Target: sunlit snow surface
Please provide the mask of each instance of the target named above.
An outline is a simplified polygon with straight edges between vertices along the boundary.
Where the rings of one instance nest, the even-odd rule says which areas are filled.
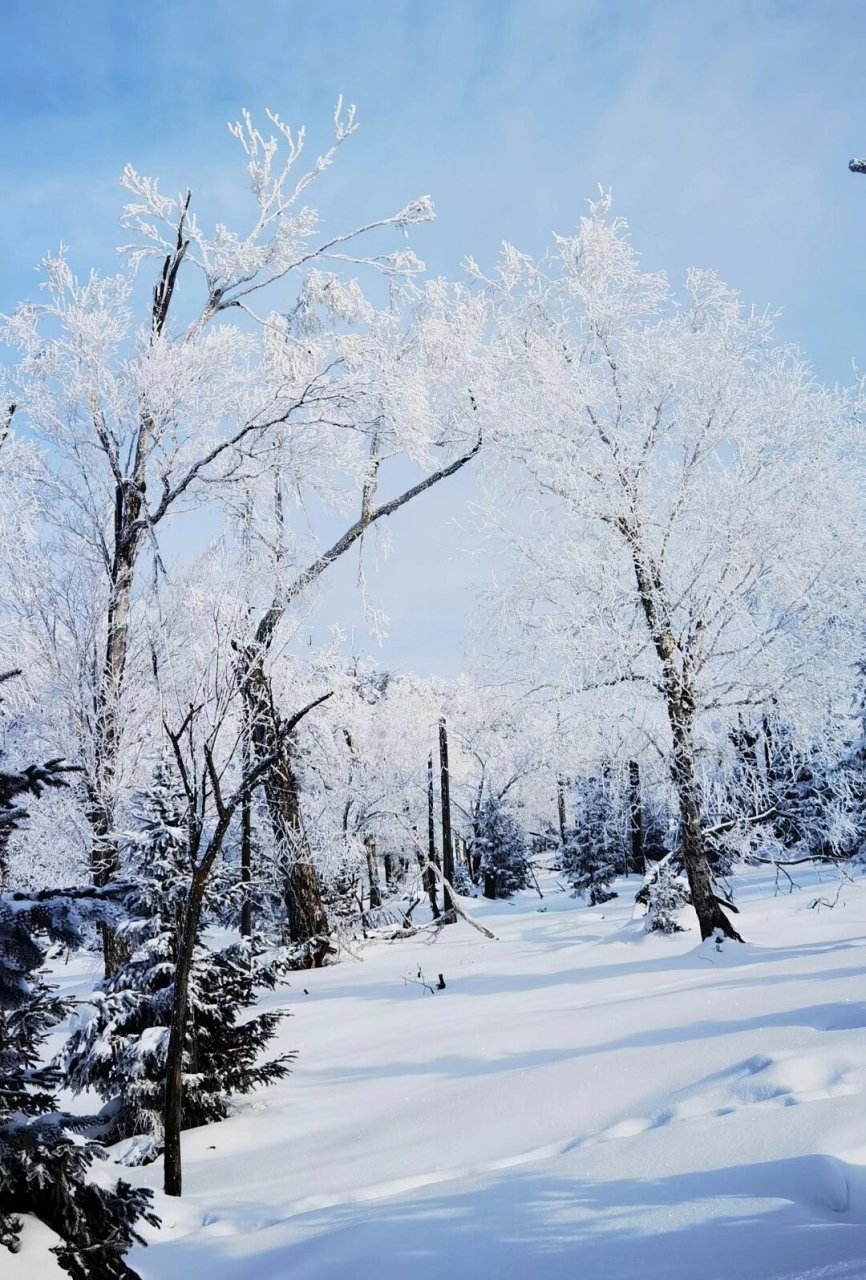
[[[184,1135],[184,1199],[158,1202],[164,1228],[129,1258],[145,1280],[406,1280],[630,1280],[637,1277],[769,1280],[866,1278],[866,879],[845,885],[833,910],[838,881],[803,875],[799,892],[774,896],[772,877],[753,872],[735,881],[746,946],[698,944],[696,935],[646,936],[631,916],[636,882],[620,885],[621,897],[599,909],[582,908],[548,880],[509,904],[466,903],[499,937],[491,943],[462,923],[437,937],[371,945],[332,968],[305,974],[266,1002],[292,1008],[280,1037],[301,1053],[292,1077],[242,1103],[235,1118]],[[38,1231],[17,1260],[3,1254],[0,1273],[29,1280],[58,1275]],[[426,979],[444,973],[448,989],[434,995],[403,981],[420,967]],[[64,987],[86,985],[78,960],[59,974]],[[157,1164],[124,1175],[159,1186]]]

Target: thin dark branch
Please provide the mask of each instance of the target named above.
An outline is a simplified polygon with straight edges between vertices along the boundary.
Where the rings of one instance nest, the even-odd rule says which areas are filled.
[[[330,691],[325,694],[313,700],[292,716],[281,726],[281,730],[284,735],[290,734],[301,720],[312,710],[319,705],[333,696],[333,691]]]

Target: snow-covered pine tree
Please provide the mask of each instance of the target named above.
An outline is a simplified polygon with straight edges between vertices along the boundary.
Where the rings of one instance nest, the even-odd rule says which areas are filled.
[[[36,1217],[60,1238],[53,1250],[61,1268],[76,1280],[136,1280],[123,1257],[134,1242],[143,1243],[135,1229],[139,1220],[159,1224],[150,1209],[151,1192],[120,1181],[110,1188],[90,1181],[90,1168],[102,1149],[75,1132],[81,1120],[59,1111],[54,1091],[58,1083],[57,1068],[43,1064],[42,1049],[48,1032],[67,1016],[69,1007],[41,977],[47,942],[80,943],[83,920],[106,913],[104,894],[94,889],[46,890],[32,894],[8,892],[5,887],[6,851],[11,834],[27,814],[19,800],[28,794],[38,796],[45,787],[63,785],[64,766],[58,759],[20,771],[0,773],[0,1244],[15,1253],[19,1248],[24,1214]]]
[[[576,782],[574,826],[567,834],[561,857],[562,874],[572,886],[576,894],[584,895],[591,905],[599,905],[617,896],[610,886],[617,873],[616,860],[617,851],[612,809],[606,777],[602,775],[587,775]]]
[[[162,1146],[166,1065],[176,963],[184,905],[190,884],[185,798],[177,787],[171,766],[164,760],[157,763],[151,784],[139,805],[138,830],[129,842],[135,885],[125,900],[131,919],[125,928],[132,950],[130,957],[92,996],[93,1011],[74,1031],[61,1057],[67,1080],[74,1090],[94,1089],[106,1102],[101,1114],[103,1142],[135,1138],[125,1156],[127,1163],[142,1163],[156,1157]],[[281,975],[280,965],[254,955],[248,942],[213,951],[204,942],[200,928],[191,969],[184,1072],[183,1124],[186,1129],[219,1120],[231,1113],[230,1098],[286,1076],[294,1054],[288,1053],[262,1063],[260,1057],[285,1013],[267,1011],[245,1020],[240,1018],[255,1002],[258,988],[274,986]],[[226,890],[215,884],[205,907],[214,917]]]
[[[496,796],[489,796],[480,809],[475,827],[474,856],[480,851],[480,869],[483,879],[484,895],[489,898],[504,898],[525,887],[529,879],[528,845],[523,830],[511,811]]]
[[[665,858],[647,876],[645,898],[647,909],[645,918],[647,930],[668,934],[684,931],[677,918],[677,913],[691,901],[687,882],[682,876],[677,874],[670,858]]]

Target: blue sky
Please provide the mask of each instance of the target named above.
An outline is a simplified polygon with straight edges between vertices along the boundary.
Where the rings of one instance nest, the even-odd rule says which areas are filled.
[[[148,0],[3,0],[0,11],[2,133],[0,137],[0,311],[35,291],[34,265],[45,250],[67,242],[77,267],[112,267],[120,196],[117,178],[127,159],[171,188],[192,185],[199,209],[229,215],[243,188],[234,146],[224,126],[245,106],[259,114],[268,105],[324,142],[337,93],[356,103],[362,128],[329,177],[328,211],[334,218],[382,213],[428,191],[436,200],[438,221],[417,233],[414,246],[434,271],[455,274],[465,253],[490,262],[502,237],[538,251],[552,230],[569,231],[599,182],[612,186],[648,267],[667,269],[675,279],[690,264],[714,267],[750,301],[781,307],[780,335],[803,346],[823,380],[848,380],[853,359],[866,360],[866,179],[847,174],[847,159],[866,152],[866,0],[460,0]],[[473,570],[453,561],[448,587],[442,586],[441,557],[460,553],[457,535],[427,537],[430,520],[443,529],[469,499],[470,480],[400,517],[391,569],[376,594],[393,621],[384,661],[446,671],[459,666]],[[348,625],[354,617],[346,575],[333,586],[330,613]]]

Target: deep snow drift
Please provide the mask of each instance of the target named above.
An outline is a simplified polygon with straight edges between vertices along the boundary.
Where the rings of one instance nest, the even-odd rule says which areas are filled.
[[[798,892],[774,895],[773,877],[752,871],[735,881],[747,946],[699,944],[695,934],[647,935],[631,918],[636,881],[620,885],[621,897],[601,908],[583,908],[549,881],[508,903],[466,903],[499,937],[490,942],[462,923],[429,938],[373,943],[330,969],[298,975],[292,986],[266,998],[292,1009],[277,1042],[301,1052],[288,1080],[242,1103],[235,1118],[184,1135],[184,1199],[157,1202],[164,1228],[129,1258],[145,1280],[344,1280],[507,1280],[677,1278],[780,1280],[866,1277],[866,881],[841,882],[832,877],[802,876]],[[45,1254],[46,1233],[34,1231],[17,1259],[2,1253],[1,1275],[32,1280],[60,1274]],[[447,990],[431,995],[411,981],[420,970],[430,982],[443,972]],[[64,988],[83,986],[81,961],[58,972]],[[161,1170],[157,1164],[130,1176],[159,1187]]]

